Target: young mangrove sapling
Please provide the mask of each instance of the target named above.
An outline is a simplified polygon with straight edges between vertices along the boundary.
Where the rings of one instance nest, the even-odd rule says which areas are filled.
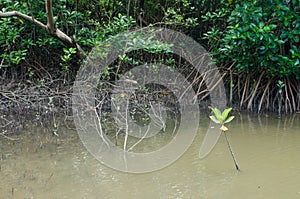
[[[226,109],[222,112],[217,108],[208,107],[213,111],[214,115],[210,116],[210,119],[214,122],[218,124],[221,124],[221,126],[220,130],[224,133],[228,147],[234,162],[236,169],[240,171],[239,166],[236,159],[230,143],[227,136],[226,131],[228,131],[228,129],[224,124],[231,122],[234,118],[234,116],[229,116],[228,118],[229,113],[232,109],[233,108],[228,108]]]

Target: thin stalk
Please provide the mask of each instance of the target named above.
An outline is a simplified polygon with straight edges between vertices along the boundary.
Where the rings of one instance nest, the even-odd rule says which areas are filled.
[[[266,104],[266,110],[269,110],[270,102],[270,90],[268,87],[267,91]]]
[[[241,90],[240,79],[240,75],[238,75],[237,88],[238,92],[237,90],[238,95],[238,99],[241,99],[241,95],[239,94],[241,94]]]
[[[287,83],[285,81],[285,86],[286,84],[285,89],[285,96],[286,94],[285,99],[285,107],[286,115],[288,113],[288,109],[289,109],[291,114],[293,111],[292,110],[292,106],[289,98],[288,89]]]
[[[128,120],[129,108],[129,99],[127,99],[125,115],[125,125],[126,123],[125,130],[125,137],[123,147],[124,153],[126,152],[127,140],[128,140],[129,132]]]
[[[227,143],[228,147],[234,162],[235,166],[238,171],[240,171],[239,166],[236,159],[230,143],[227,137],[227,135],[225,131],[222,132],[224,133]]]
[[[280,118],[281,116],[281,111],[282,107],[281,109],[283,96],[282,95],[284,94],[280,93],[280,97],[278,109],[278,114]]]
[[[292,103],[293,107],[292,112],[295,112],[296,111],[296,107],[295,98],[291,87],[291,83],[289,79],[288,80],[287,85],[289,89],[290,95],[291,93]]]
[[[230,97],[229,101],[230,105],[232,104],[233,94],[233,81],[232,72],[230,69]]]
[[[267,92],[269,88],[269,86],[271,82],[271,80],[269,80],[265,88],[262,96],[258,107],[258,112],[259,114],[262,106],[263,101],[265,98]]]
[[[264,76],[264,72],[262,72],[254,89],[252,93],[252,95],[248,103],[247,109],[249,110],[252,109],[253,101],[255,97],[259,86],[263,76]]]
[[[246,99],[247,93],[247,88],[250,80],[250,76],[248,74],[248,76],[245,83],[243,91],[242,96],[240,103],[240,108],[242,108],[244,101],[245,97]]]

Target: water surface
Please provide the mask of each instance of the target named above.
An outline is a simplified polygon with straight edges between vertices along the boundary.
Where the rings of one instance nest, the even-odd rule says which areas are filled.
[[[46,133],[44,128],[33,125],[19,132],[18,141],[12,141],[0,136],[0,143],[1,158],[0,163],[0,199],[15,198],[39,198],[60,199],[64,198],[113,199],[152,199],[156,198],[167,199],[193,198],[214,199],[253,199],[300,198],[300,114],[279,119],[271,116],[259,116],[240,115],[228,126],[230,130],[229,137],[242,171],[236,171],[223,135],[214,149],[205,159],[198,159],[199,148],[204,138],[209,119],[203,119],[198,133],[192,145],[182,157],[169,167],[158,171],[144,174],[130,174],[116,171],[101,164],[84,148],[75,130],[64,127],[60,127],[58,131],[59,136],[54,136],[50,133]]]

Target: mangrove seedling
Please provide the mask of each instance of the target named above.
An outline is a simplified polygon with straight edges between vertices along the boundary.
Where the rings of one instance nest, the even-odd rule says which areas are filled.
[[[214,123],[221,124],[221,126],[220,130],[224,133],[228,147],[234,162],[236,168],[239,172],[239,166],[236,159],[230,143],[227,136],[226,131],[227,133],[228,129],[224,124],[231,122],[234,118],[234,116],[229,116],[228,118],[229,113],[232,109],[233,108],[228,108],[226,109],[222,112],[217,108],[208,107],[213,111],[214,115],[210,116],[210,118]]]

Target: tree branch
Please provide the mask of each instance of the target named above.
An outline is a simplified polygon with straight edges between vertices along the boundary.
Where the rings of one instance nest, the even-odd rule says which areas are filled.
[[[45,7],[46,7],[47,23],[48,31],[49,29],[50,34],[54,34],[56,30],[55,25],[55,24],[53,16],[52,1],[53,0],[47,0],[45,1],[46,5]]]
[[[29,16],[24,14],[17,11],[11,11],[7,12],[0,12],[0,18],[7,18],[15,16],[22,18],[25,20],[35,24],[37,26],[48,32],[47,27],[46,25],[41,22],[36,20],[33,18]]]
[[[53,17],[52,6],[52,0],[45,0],[46,5],[47,21],[47,25],[46,25],[30,16],[27,15],[19,12],[18,11],[0,12],[0,18],[7,18],[16,16],[24,19],[25,20],[34,24],[38,27],[43,29],[44,30],[50,35],[60,40],[64,43],[69,46],[75,47],[78,51],[78,54],[80,58],[84,58],[85,57],[85,53],[84,52],[81,48],[79,44],[74,40],[63,32],[57,28],[55,28],[55,22]]]

